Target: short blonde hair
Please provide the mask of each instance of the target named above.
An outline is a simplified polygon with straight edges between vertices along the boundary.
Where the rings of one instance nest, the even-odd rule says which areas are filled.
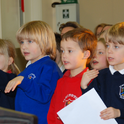
[[[25,24],[21,27],[20,28],[17,32],[16,36],[18,41],[25,40],[23,39],[31,40],[35,41],[38,45],[39,44],[41,51],[43,55],[50,55],[51,59],[54,59],[56,55],[56,45],[54,33],[48,24],[42,21],[33,21],[29,22]]]
[[[4,55],[9,58],[10,57],[14,58],[13,59],[13,62],[10,66],[9,64],[8,70],[9,70],[13,71],[11,72],[17,75],[21,72],[20,71],[16,64],[15,64],[14,60],[16,56],[15,46],[14,45],[11,41],[3,39],[0,39],[0,54]]]
[[[119,44],[123,44],[124,46],[124,22],[120,22],[122,23],[118,23],[114,25],[109,29],[108,28],[108,32],[106,36],[107,40],[106,38],[107,42],[111,42],[115,43],[118,42]]]

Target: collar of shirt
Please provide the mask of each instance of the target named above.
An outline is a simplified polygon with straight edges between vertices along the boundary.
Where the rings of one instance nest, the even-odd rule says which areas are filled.
[[[113,66],[109,65],[109,69],[112,75],[118,70],[116,70],[114,69]],[[124,74],[124,69],[117,71],[121,74]]]
[[[26,65],[26,69],[30,64],[32,64],[30,60],[29,60]],[[46,56],[42,57],[43,58],[48,56],[50,55],[44,55]]]
[[[63,73],[65,69],[63,64],[60,68],[60,69]]]
[[[10,70],[8,70],[7,73],[12,73],[12,71]]]

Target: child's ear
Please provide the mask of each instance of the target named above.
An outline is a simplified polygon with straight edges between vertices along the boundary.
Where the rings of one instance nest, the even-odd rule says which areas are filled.
[[[9,65],[11,65],[13,62],[14,61],[12,57],[9,57],[8,64]]]
[[[84,55],[83,59],[88,59],[90,56],[90,52],[91,51],[88,50],[84,51]]]

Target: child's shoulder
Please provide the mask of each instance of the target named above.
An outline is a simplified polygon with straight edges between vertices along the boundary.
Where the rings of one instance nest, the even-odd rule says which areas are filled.
[[[46,56],[42,58],[40,62],[44,64],[42,65],[46,64],[44,65],[57,66],[56,62],[49,57],[50,56]]]
[[[0,71],[0,75],[1,81],[3,79],[7,79],[5,80],[10,79],[10,80],[16,77],[17,75],[13,73],[8,73],[1,70]]]
[[[59,82],[63,83],[67,81],[68,78],[69,80],[70,76],[70,70],[67,70],[64,74],[58,81]]]
[[[95,82],[102,84],[103,83],[104,85],[103,81],[104,82],[108,81],[111,77],[112,76],[110,71],[109,68],[104,68],[106,69],[100,70],[98,76],[92,81]]]
[[[50,67],[53,67],[58,65],[48,56],[46,56],[42,58],[35,62],[36,63],[31,64],[31,67],[29,68],[34,68],[32,67],[36,68],[39,67],[37,68],[46,66]]]
[[[105,74],[110,73],[110,72],[109,68],[106,68],[99,71],[100,76],[101,74]]]
[[[111,76],[111,72],[110,72],[109,68],[105,68],[105,69],[100,70],[98,76],[98,78],[103,78],[110,77]]]

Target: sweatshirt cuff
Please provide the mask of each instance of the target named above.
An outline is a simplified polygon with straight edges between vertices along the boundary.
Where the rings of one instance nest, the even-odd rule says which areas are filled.
[[[25,76],[20,85],[17,86],[23,90],[23,91],[27,91],[28,87],[29,85],[30,87],[30,83],[29,79],[26,79]]]
[[[120,118],[124,118],[124,109],[120,109]]]

